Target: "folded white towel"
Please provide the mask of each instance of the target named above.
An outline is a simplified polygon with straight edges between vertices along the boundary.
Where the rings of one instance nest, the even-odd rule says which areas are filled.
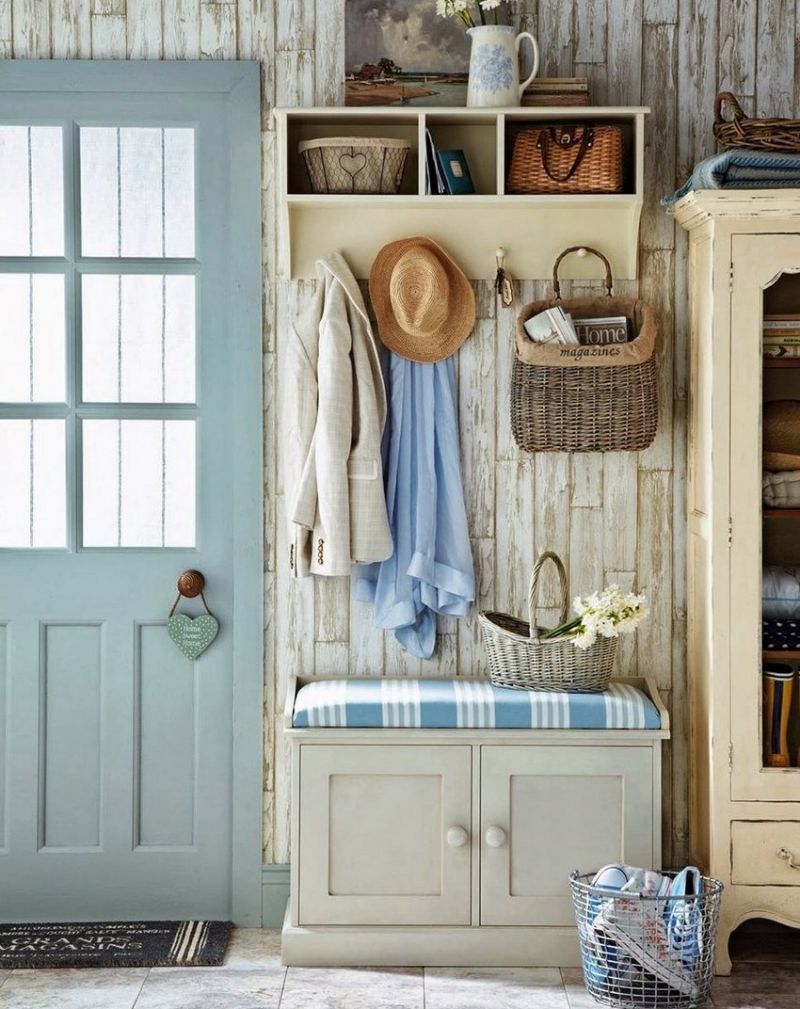
[[[789,508],[800,507],[800,470],[777,472],[764,472],[763,477],[763,501],[766,506],[778,508]]]
[[[774,565],[768,565],[763,568],[762,577],[762,615],[764,619],[787,619],[800,618],[800,568],[785,567]]]

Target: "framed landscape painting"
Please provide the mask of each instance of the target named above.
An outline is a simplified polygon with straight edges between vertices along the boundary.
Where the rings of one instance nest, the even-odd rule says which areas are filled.
[[[351,106],[392,105],[457,106],[466,104],[467,77],[469,60],[469,41],[462,23],[456,18],[444,18],[437,16],[435,0],[345,0],[345,104]]]

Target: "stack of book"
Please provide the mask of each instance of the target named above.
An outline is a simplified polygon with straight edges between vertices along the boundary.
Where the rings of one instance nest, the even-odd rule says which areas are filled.
[[[588,106],[590,102],[588,78],[537,78],[525,89],[520,103],[523,107],[544,106]]]
[[[765,357],[790,358],[800,358],[800,315],[784,314],[780,315],[765,315],[763,322],[763,352]]]

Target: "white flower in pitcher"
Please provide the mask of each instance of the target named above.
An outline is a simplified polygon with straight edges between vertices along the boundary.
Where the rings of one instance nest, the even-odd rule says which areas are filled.
[[[481,0],[480,5],[485,11],[493,10],[499,7],[504,0]]]

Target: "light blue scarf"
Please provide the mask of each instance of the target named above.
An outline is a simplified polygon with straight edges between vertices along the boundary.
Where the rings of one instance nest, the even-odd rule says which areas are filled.
[[[466,616],[475,595],[474,571],[461,476],[454,357],[432,364],[416,363],[390,353],[388,382],[389,404],[384,469],[388,513],[395,549],[390,559],[360,569],[356,584],[356,598],[374,603],[376,626],[394,631],[397,641],[412,654],[428,659],[434,654],[436,631],[436,613],[458,617]]]

